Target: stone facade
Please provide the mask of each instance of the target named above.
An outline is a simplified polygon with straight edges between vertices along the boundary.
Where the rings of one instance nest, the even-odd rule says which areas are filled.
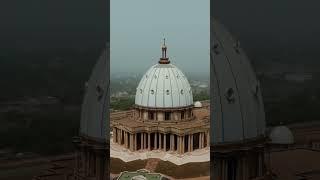
[[[118,112],[115,114],[111,113],[112,140],[113,142],[123,146],[131,151],[150,150],[174,151],[181,154],[208,147],[210,143],[209,120],[209,105],[207,102],[207,106],[200,108],[187,107],[179,109],[180,108],[170,109],[160,109],[144,108],[136,106],[134,110],[123,112],[122,114]]]

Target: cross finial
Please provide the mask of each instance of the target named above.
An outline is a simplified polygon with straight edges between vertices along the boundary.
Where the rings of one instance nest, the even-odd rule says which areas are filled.
[[[160,59],[159,63],[162,64],[169,64],[170,62],[168,57],[167,56],[167,48],[165,42],[165,38],[163,38],[163,42],[162,46],[161,50],[162,48],[162,57]]]

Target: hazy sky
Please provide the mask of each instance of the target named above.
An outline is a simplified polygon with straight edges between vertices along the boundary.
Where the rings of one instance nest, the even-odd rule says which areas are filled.
[[[85,0],[2,0],[0,3],[0,20],[1,24],[0,33],[0,51],[13,50],[20,51],[24,49],[31,49],[35,52],[39,52],[44,49],[56,50],[74,48],[95,49],[104,47],[107,40],[108,40],[109,28],[109,5],[108,0],[95,0],[91,1]]]
[[[318,21],[320,14],[319,8],[320,6],[320,1],[310,0],[311,1],[291,0],[264,0],[260,1],[246,0],[214,0],[211,6],[211,14],[213,15],[231,31],[234,36],[240,39],[241,46],[245,48],[246,52],[253,57],[252,60],[256,60],[273,57],[279,57],[288,61],[298,61],[302,62],[308,60],[318,61],[320,54],[319,48],[320,34],[320,25]]]
[[[209,72],[210,24],[210,9],[209,0],[202,0],[200,1],[190,0],[111,0],[110,5],[111,12],[110,21],[111,73],[118,72],[145,72],[147,69],[158,61],[161,55],[161,51],[160,47],[164,37],[166,38],[166,43],[168,47],[168,55],[172,63],[178,66],[184,72]]]

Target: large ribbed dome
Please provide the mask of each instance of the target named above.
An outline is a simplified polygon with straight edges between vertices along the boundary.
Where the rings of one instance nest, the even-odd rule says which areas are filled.
[[[109,104],[109,72],[108,74],[109,66],[109,44],[107,44],[106,51],[105,49],[102,55],[101,55],[93,69],[91,76],[86,84],[86,92],[84,96],[82,107],[81,115],[80,128],[80,135],[93,139],[104,142],[106,141],[104,140],[109,138],[109,133],[106,133],[106,129],[109,129],[109,112],[108,108]]]
[[[247,56],[239,46],[239,42],[233,39],[230,33],[220,24],[216,20],[211,23],[211,41],[212,45],[211,56],[211,80],[214,84],[211,87],[212,101],[213,105],[211,107],[213,111],[211,118],[212,144],[237,142],[265,136],[265,120],[264,109],[260,86],[249,60]]]
[[[192,91],[189,83],[185,75],[175,66],[171,64],[156,64],[149,69],[144,75],[141,80],[137,88],[135,99],[135,104],[139,106],[147,107],[160,108],[175,108],[188,106],[193,105],[193,100]]]
[[[145,73],[140,82],[137,88],[135,99],[135,104],[139,106],[145,107],[156,108],[177,108],[189,106],[193,106],[193,100],[192,91],[189,83],[187,79],[183,73],[175,66],[171,64],[167,56],[167,49],[164,39],[164,43],[162,47],[162,56],[160,59],[158,64],[154,65]]]

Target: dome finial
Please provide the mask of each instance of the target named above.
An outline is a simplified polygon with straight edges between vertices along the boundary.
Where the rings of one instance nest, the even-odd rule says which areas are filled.
[[[162,64],[169,64],[170,62],[168,57],[167,56],[167,48],[165,42],[165,38],[163,39],[162,52],[162,57],[160,59],[159,63]]]

